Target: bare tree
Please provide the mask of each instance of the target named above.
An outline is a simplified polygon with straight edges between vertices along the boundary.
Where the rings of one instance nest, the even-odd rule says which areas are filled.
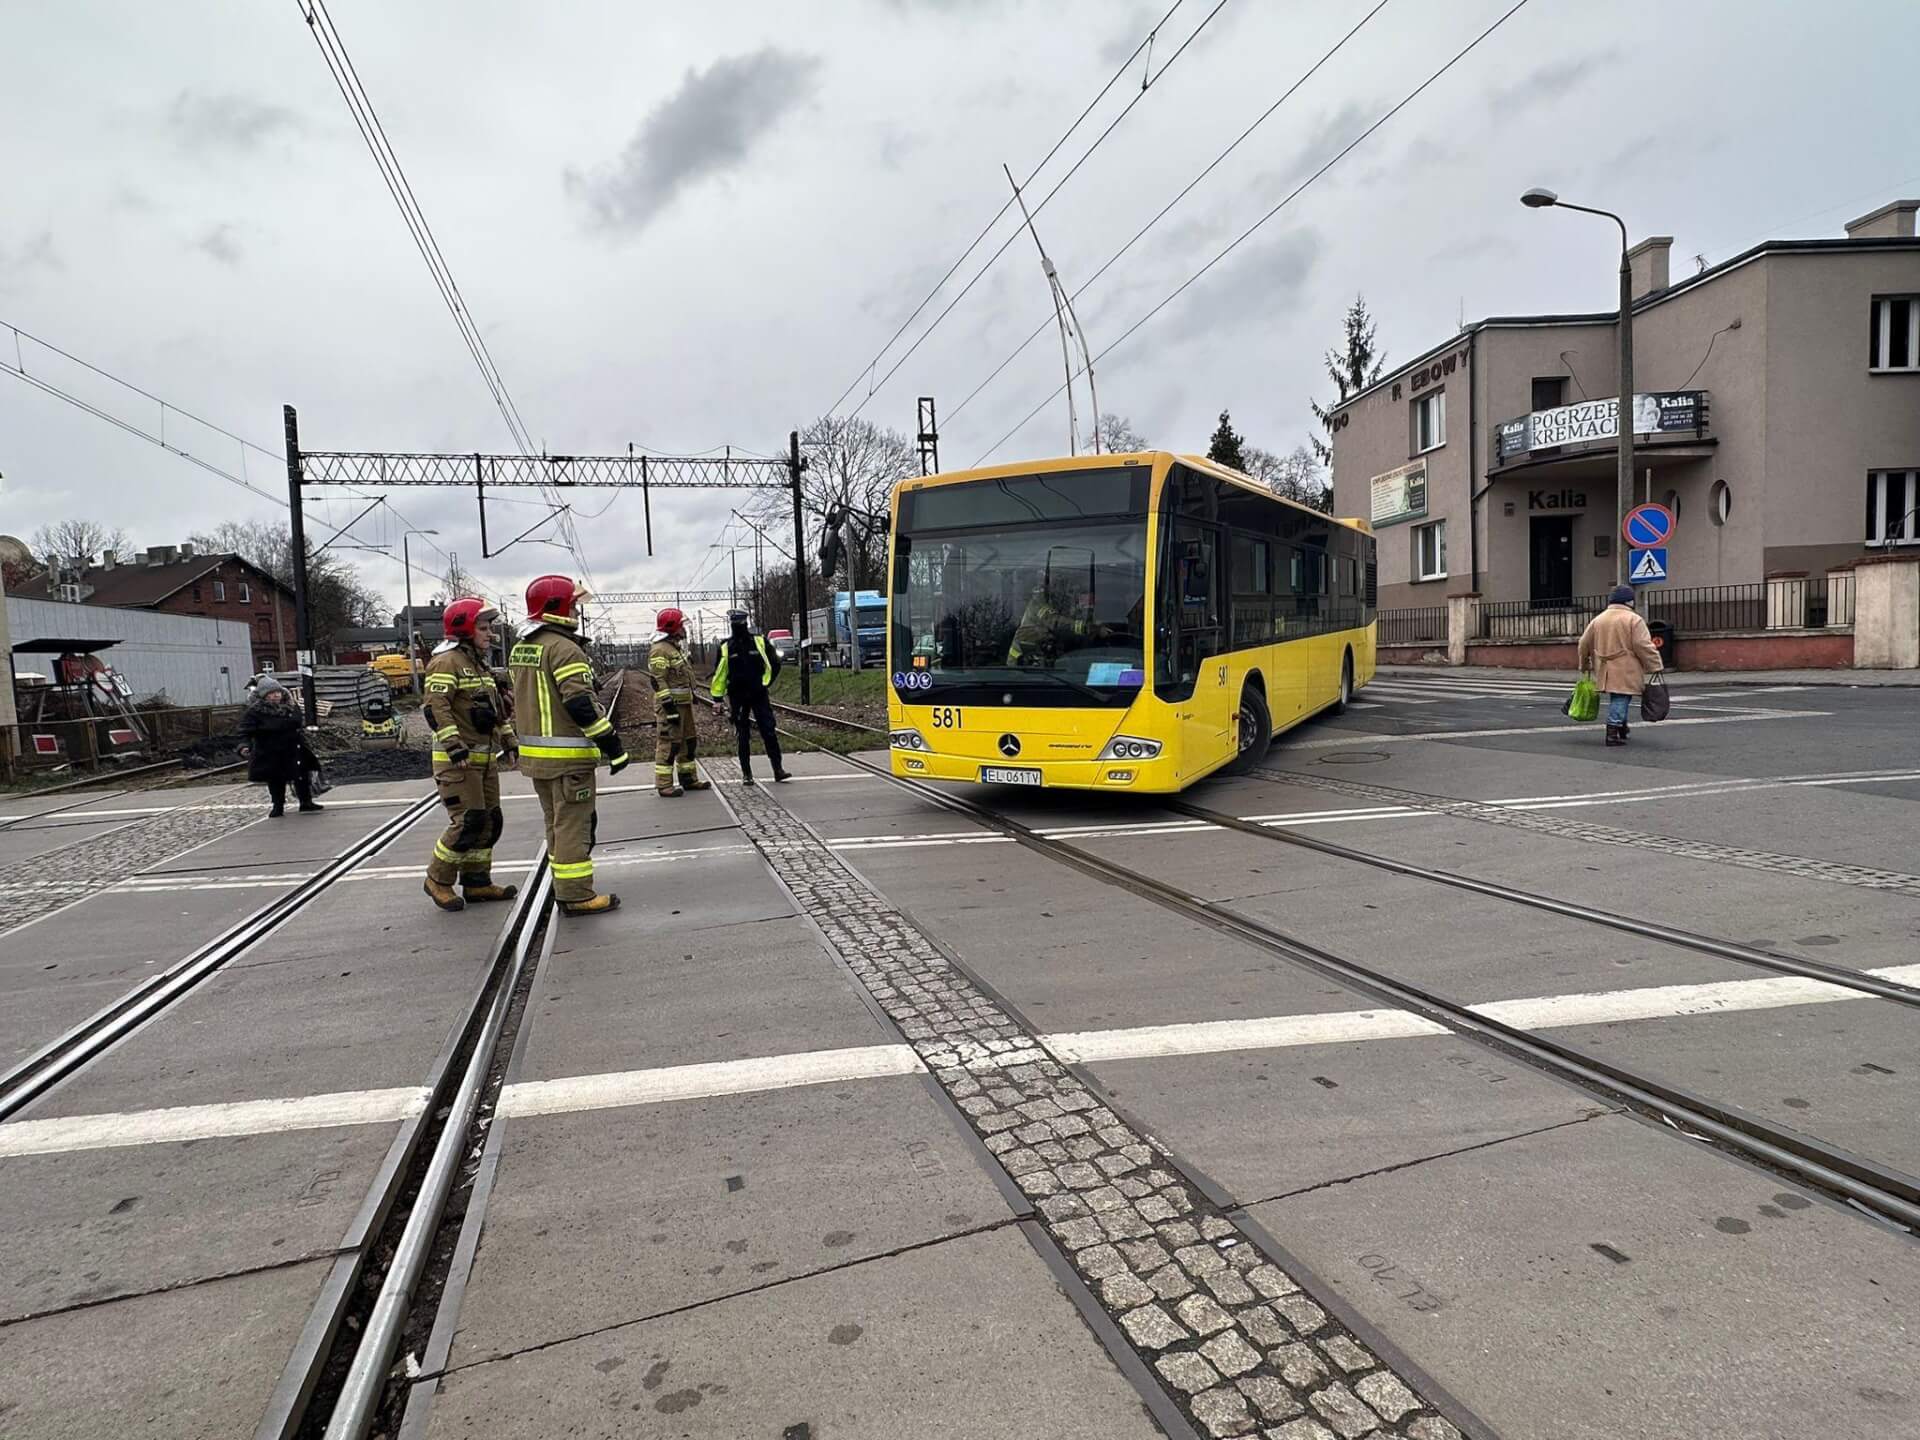
[[[1101,448],[1104,452],[1118,454],[1142,452],[1151,448],[1146,440],[1133,426],[1127,417],[1111,412],[1100,415],[1098,429]]]
[[[74,518],[42,526],[32,535],[29,546],[42,568],[51,570],[66,567],[84,569],[104,550],[113,550],[123,559],[131,545],[125,530],[88,519]]]
[[[1298,445],[1284,457],[1254,446],[1244,447],[1245,473],[1262,482],[1276,495],[1325,511],[1331,509],[1331,489],[1326,480],[1324,468],[1307,445]]]
[[[857,417],[822,416],[801,430],[801,451],[808,465],[802,476],[802,505],[809,522],[808,547],[818,546],[826,518],[852,509],[855,517],[855,552],[847,557],[857,583],[877,576],[884,560],[885,542],[882,524],[895,483],[920,474],[917,450],[907,435]],[[755,508],[755,518],[771,526],[789,515],[789,501],[783,492],[762,492]]]

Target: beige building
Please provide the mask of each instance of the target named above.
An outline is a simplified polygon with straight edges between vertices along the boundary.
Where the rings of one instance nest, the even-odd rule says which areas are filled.
[[[1670,280],[1668,236],[1646,240],[1632,251],[1636,458],[1635,501],[1664,501],[1679,517],[1668,549],[1669,589],[1752,584],[1789,571],[1824,577],[1829,568],[1920,541],[1920,246],[1914,227],[1920,201],[1900,200],[1849,224],[1845,239],[1767,242],[1696,275]],[[1336,514],[1370,516],[1379,534],[1379,603],[1382,610],[1442,604],[1446,596],[1475,590],[1491,601],[1549,602],[1602,593],[1615,582],[1618,316],[1608,313],[1486,318],[1401,366],[1336,409],[1332,435]]]

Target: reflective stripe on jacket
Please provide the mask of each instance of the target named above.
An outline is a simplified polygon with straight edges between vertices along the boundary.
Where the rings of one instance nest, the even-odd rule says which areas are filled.
[[[439,646],[427,665],[423,682],[423,711],[433,739],[432,763],[437,771],[455,765],[448,747],[456,741],[470,752],[467,764],[487,765],[514,745],[514,732],[491,672],[482,664],[476,652],[463,642]],[[481,723],[489,711],[494,716],[489,727]]]
[[[691,704],[693,697],[694,679],[688,654],[683,647],[663,635],[654,641],[649,651],[648,673],[656,701]]]
[[[573,622],[548,618],[535,625],[512,648],[509,657],[516,716],[521,727],[519,746],[523,770],[531,778],[549,779],[595,768],[601,755],[593,737],[613,729],[594,696],[592,666],[572,632]],[[584,694],[592,704],[596,719],[587,726],[580,725],[565,707],[568,699]]]
[[[730,684],[738,682],[742,690],[749,694],[769,688],[779,669],[778,662],[770,654],[764,636],[753,634],[752,639],[760,661],[759,678],[749,679],[744,673],[736,675],[730,672],[731,637],[721,645],[717,667],[709,691],[714,699],[727,697]]]

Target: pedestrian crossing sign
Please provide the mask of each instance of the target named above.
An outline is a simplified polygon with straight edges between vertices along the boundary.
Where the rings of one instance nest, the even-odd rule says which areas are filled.
[[[1636,585],[1668,580],[1668,548],[1662,547],[1632,550],[1629,571],[1629,581]]]

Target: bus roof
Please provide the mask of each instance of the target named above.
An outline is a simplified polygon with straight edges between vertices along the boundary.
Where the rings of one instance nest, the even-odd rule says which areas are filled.
[[[1147,451],[1034,459],[1003,465],[940,473],[902,481],[896,489],[910,489],[1033,474],[1109,468],[1116,464],[1145,464],[1157,468],[1175,461],[1258,494],[1274,501],[1371,535],[1371,523],[1364,518],[1334,517],[1282,496],[1276,495],[1254,478],[1201,456],[1157,450]]]

